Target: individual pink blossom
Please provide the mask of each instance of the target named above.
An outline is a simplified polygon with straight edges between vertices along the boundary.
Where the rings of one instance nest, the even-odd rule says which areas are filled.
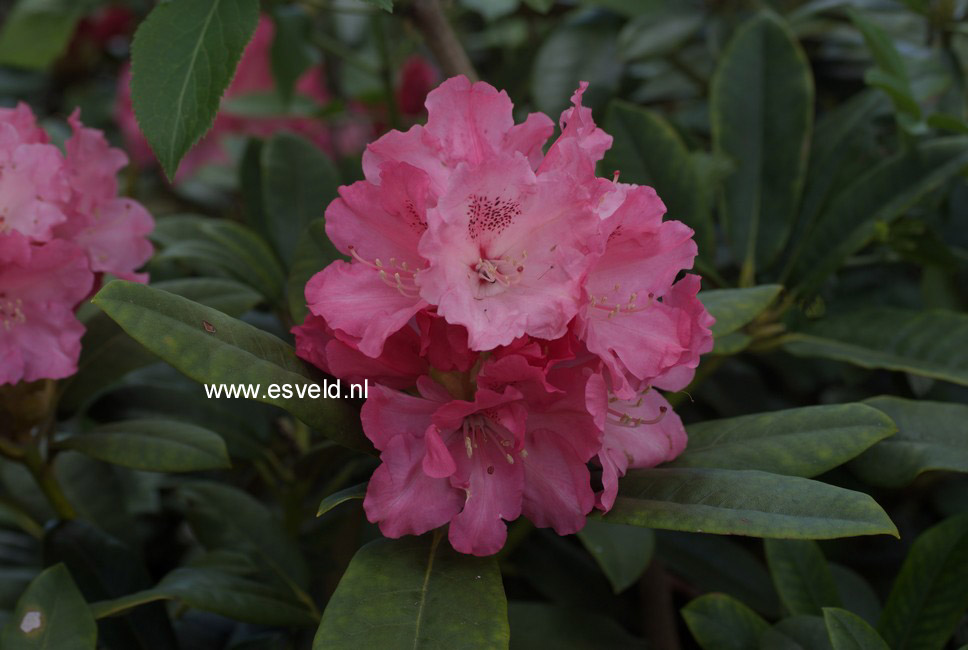
[[[425,58],[419,55],[412,55],[401,65],[396,92],[396,100],[399,111],[403,114],[409,116],[419,116],[425,111],[424,106],[427,95],[439,82],[439,73]]]
[[[0,384],[34,381],[43,378],[59,379],[74,374],[80,350],[80,341],[84,328],[74,315],[74,307],[87,296],[94,282],[94,274],[90,271],[85,254],[79,247],[69,241],[57,240],[42,244],[33,244],[19,232],[12,231],[0,236]]]

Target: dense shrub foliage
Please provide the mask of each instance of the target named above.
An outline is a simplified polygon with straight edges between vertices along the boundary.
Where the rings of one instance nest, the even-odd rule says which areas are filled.
[[[943,649],[968,645],[968,4],[948,0],[14,0],[0,12],[0,648],[195,650],[374,648]],[[258,385],[249,395],[211,392]]]

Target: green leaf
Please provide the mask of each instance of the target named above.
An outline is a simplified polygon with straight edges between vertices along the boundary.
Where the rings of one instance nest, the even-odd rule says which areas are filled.
[[[691,633],[699,645],[705,650],[745,650],[758,647],[760,635],[770,627],[765,620],[741,602],[727,595],[714,593],[702,596],[691,601],[681,612]]]
[[[958,173],[968,162],[968,137],[953,136],[923,142],[880,163],[841,190],[830,202],[814,226],[802,239],[791,260],[791,279],[802,286],[801,291],[812,292],[851,255],[870,241],[878,223],[893,221],[922,196]]]
[[[888,487],[902,487],[910,483],[921,473],[934,470],[968,472],[968,437],[965,424],[968,420],[968,406],[950,403],[910,400],[888,396],[867,399],[865,403],[887,414],[898,425],[898,434],[877,444],[851,463],[850,468],[865,481],[873,485]]]
[[[202,272],[211,271],[242,282],[256,290],[270,302],[276,302],[281,299],[285,283],[285,274],[269,245],[252,230],[244,225],[221,219],[214,219],[192,215],[177,215],[160,219],[153,237],[163,245],[152,262],[175,261],[186,264],[189,268]]]
[[[228,549],[243,552],[255,562],[276,572],[285,584],[305,588],[308,584],[308,569],[300,551],[295,543],[285,532],[281,523],[266,506],[247,493],[227,485],[205,481],[196,481],[183,485],[178,491],[185,504],[186,516],[195,535],[204,547],[210,550]]]
[[[156,587],[111,600],[92,604],[91,610],[98,619],[119,614],[141,605],[162,600],[177,600],[186,606],[213,613],[233,619],[254,624],[280,626],[308,626],[316,624],[317,619],[305,606],[292,598],[291,594],[258,581],[210,568],[192,567],[181,567],[167,574]]]
[[[438,533],[417,538],[409,537],[397,540],[379,539],[364,546],[356,553],[328,604],[313,644],[314,649],[339,650],[365,647],[382,648],[507,648],[509,641],[506,601],[498,565],[494,558],[479,558],[455,552]]]
[[[799,615],[787,618],[780,621],[762,635],[759,646],[760,650],[832,650],[824,621],[820,616],[811,616]]]
[[[764,544],[767,562],[779,596],[787,611],[794,615],[820,615],[824,607],[841,605],[836,584],[825,558],[816,542],[808,540],[765,540]]]
[[[317,219],[305,230],[296,247],[292,260],[288,284],[288,296],[290,312],[295,323],[302,323],[309,312],[305,296],[305,286],[313,276],[334,261],[343,258],[325,233],[325,219]]]
[[[734,332],[749,323],[772,303],[783,288],[782,285],[762,285],[753,287],[736,289],[722,289],[701,291],[698,296],[704,305],[716,321],[712,328],[713,335],[718,338]]]
[[[579,14],[571,19],[560,23],[542,42],[534,59],[531,74],[531,95],[537,109],[547,114],[558,116],[569,104],[569,100],[581,80],[595,79],[583,96],[583,105],[600,108],[617,87],[622,74],[622,67],[617,58],[617,38],[620,22],[607,14]]]
[[[280,133],[263,145],[261,153],[262,181],[262,193],[270,236],[279,255],[288,265],[292,260],[300,238],[310,223],[322,217],[326,207],[337,195],[339,176],[337,169],[326,155],[308,140],[292,134]]]
[[[621,482],[618,497],[612,510],[603,517],[605,521],[672,530],[794,539],[820,539],[873,534],[897,535],[896,528],[884,512],[869,495],[798,477],[791,477],[750,470],[732,470],[697,468],[657,468],[630,471]]]
[[[685,451],[670,465],[680,467],[705,467],[731,469],[752,469],[808,478],[819,475],[846,462],[895,432],[896,428],[891,419],[876,409],[862,404],[813,406],[744,416],[720,420],[709,420],[687,427],[689,443]]]
[[[89,432],[57,441],[56,448],[74,450],[102,461],[140,470],[160,472],[186,472],[227,468],[231,465],[223,439],[217,434],[206,429],[183,422],[163,420],[133,420],[102,425]]]
[[[366,3],[372,5],[385,11],[389,13],[393,13],[393,0],[362,0]]]
[[[273,8],[272,13],[275,28],[275,32],[270,52],[270,59],[277,92],[285,105],[292,100],[295,84],[313,62],[312,51],[309,41],[312,22],[310,17],[303,8],[296,5],[282,5]]]
[[[866,368],[878,368],[905,372],[968,385],[968,315],[944,310],[926,310],[918,311],[881,307],[875,307],[826,318],[805,327],[801,332],[790,335],[783,347],[786,351],[799,356],[828,358],[846,362]]]
[[[603,169],[608,173],[619,169],[621,181],[653,186],[667,207],[667,218],[679,220],[695,230],[700,254],[711,254],[715,245],[711,212],[713,193],[701,190],[707,185],[680,137],[662,116],[657,113],[620,101],[614,101],[609,104],[604,125],[607,132],[613,135],[613,146],[605,155]]]
[[[876,625],[880,617],[882,607],[879,597],[870,584],[857,572],[845,566],[832,562],[827,562],[837,587],[837,591],[841,602],[849,604],[851,611],[872,625]]]
[[[10,619],[0,635],[0,645],[5,650],[67,650],[95,650],[97,633],[95,621],[65,566],[58,564],[45,570],[32,581],[20,599]]]
[[[855,614],[840,608],[824,607],[822,613],[833,650],[889,650],[888,645],[869,624]]]
[[[711,85],[710,104],[714,152],[733,160],[736,170],[724,180],[722,214],[735,258],[742,264],[744,280],[751,282],[756,268],[768,266],[782,250],[792,229],[805,177],[813,111],[813,82],[808,61],[792,33],[782,20],[770,12],[761,12],[741,27],[722,56]]]
[[[352,486],[336,492],[326,497],[321,501],[316,514],[317,517],[321,516],[341,504],[353,500],[362,500],[365,496],[368,483],[364,483]]]
[[[74,33],[76,24],[87,8],[86,3],[75,0],[18,0],[6,14],[0,33],[0,64],[31,69],[44,69],[50,66],[66,49]]]
[[[510,650],[532,650],[548,648],[567,650],[644,650],[646,646],[645,640],[633,636],[613,618],[590,611],[585,607],[559,606],[541,602],[509,601],[508,612],[511,633]]]
[[[687,3],[682,3],[682,7],[675,6],[670,3],[663,3],[653,12],[637,16],[628,22],[620,33],[618,38],[621,57],[623,61],[636,61],[670,54],[680,47],[699,31],[705,21],[706,17],[702,11],[696,11],[696,7],[689,7]]]
[[[578,538],[600,566],[616,594],[620,593],[638,581],[652,559],[655,544],[654,533],[650,529],[638,527],[607,523],[595,520],[588,520],[584,528],[576,534]]]
[[[293,348],[275,336],[192,301],[142,285],[116,280],[103,287],[93,301],[133,338],[192,379],[205,384],[248,384],[262,386],[287,384],[302,390],[315,382],[313,373],[295,356]],[[358,427],[358,415],[354,420],[337,399],[313,399],[309,396],[273,397],[265,389],[256,400],[281,407],[340,444],[364,450],[370,449]]]
[[[885,641],[894,650],[942,648],[951,636],[968,607],[968,513],[947,519],[922,533],[913,544],[903,564],[885,605],[878,628]]]
[[[847,6],[847,15],[862,34],[877,67],[866,71],[865,80],[869,85],[882,89],[890,96],[898,111],[909,114],[913,119],[921,119],[921,110],[912,92],[910,81],[903,59],[896,47],[891,36],[852,7]]]
[[[150,587],[153,583],[140,556],[130,548],[92,524],[77,520],[61,522],[49,529],[43,541],[43,557],[45,564],[52,565],[61,562],[67,567],[86,601],[93,602],[117,597]],[[177,645],[172,627],[164,607],[158,603],[114,619],[100,622],[98,628],[100,644],[106,648],[129,648],[141,650],[169,650]]]
[[[231,81],[240,58],[257,25],[259,12],[259,0],[171,0],[157,5],[139,27],[132,44],[132,104],[140,127],[169,178],[174,178],[180,160],[213,124],[221,97]]]

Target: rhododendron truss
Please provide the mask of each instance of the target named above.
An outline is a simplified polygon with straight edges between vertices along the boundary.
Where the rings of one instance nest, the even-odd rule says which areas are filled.
[[[12,109],[0,109],[0,385],[66,377],[76,372],[83,327],[74,315],[75,308],[98,284],[103,273],[138,282],[147,278],[135,272],[153,253],[146,236],[154,226],[152,217],[138,202],[119,197],[116,174],[128,161],[123,151],[110,147],[101,132],[83,126],[77,111],[67,120],[74,134],[66,142],[64,154],[48,140],[28,106],[22,104]]]
[[[507,523],[523,514],[535,524],[567,535],[580,530],[592,508],[611,509],[621,476],[630,468],[653,466],[678,456],[687,442],[682,423],[658,390],[680,391],[691,379],[701,355],[712,348],[711,318],[697,298],[699,277],[687,274],[697,252],[690,227],[663,217],[666,208],[653,189],[595,176],[595,166],[612,143],[582,104],[583,82],[559,121],[560,136],[542,153],[555,125],[546,115],[534,114],[515,125],[510,98],[487,84],[456,76],[427,95],[428,122],[404,132],[392,131],[367,147],[363,160],[365,179],[344,188],[326,211],[327,234],[350,261],[337,261],[313,277],[305,289],[311,315],[294,330],[300,356],[339,378],[378,382],[361,412],[364,430],[383,460],[369,484],[363,508],[386,536],[417,535],[447,524],[453,548],[477,555],[492,555],[504,546]]]

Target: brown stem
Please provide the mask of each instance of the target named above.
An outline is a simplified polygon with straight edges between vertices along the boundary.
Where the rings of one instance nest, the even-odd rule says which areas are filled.
[[[679,637],[676,614],[669,577],[659,562],[654,560],[639,582],[644,631],[650,647],[659,650],[677,650],[681,647]]]
[[[446,76],[464,75],[472,81],[477,81],[479,77],[442,9],[439,0],[415,0],[412,4],[412,15],[417,27],[422,34],[426,43]]]

